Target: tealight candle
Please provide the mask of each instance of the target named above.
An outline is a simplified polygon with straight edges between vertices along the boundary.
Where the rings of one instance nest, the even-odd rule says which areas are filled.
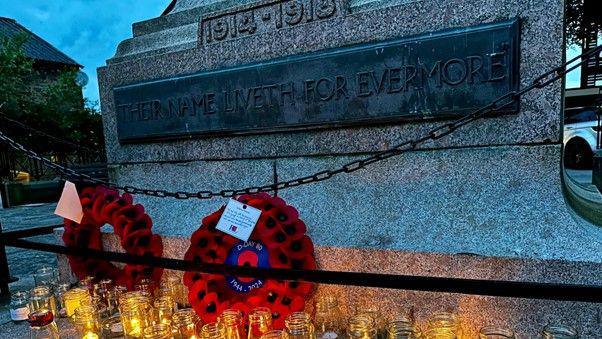
[[[62,301],[65,312],[67,317],[71,317],[74,313],[77,308],[81,305],[86,303],[90,298],[88,290],[83,288],[74,288],[64,293],[62,297]]]

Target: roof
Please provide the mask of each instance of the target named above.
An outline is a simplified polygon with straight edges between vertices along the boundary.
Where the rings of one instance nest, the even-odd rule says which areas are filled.
[[[25,54],[29,57],[35,60],[51,62],[82,67],[81,65],[49,43],[18,23],[16,20],[0,16],[0,36],[5,36],[12,37],[24,33],[30,36],[24,45]]]

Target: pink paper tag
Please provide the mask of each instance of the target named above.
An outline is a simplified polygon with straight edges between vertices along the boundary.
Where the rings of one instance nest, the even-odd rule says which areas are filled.
[[[81,204],[77,190],[75,184],[74,184],[66,180],[61,196],[54,213],[59,216],[73,221],[77,223],[80,223],[83,216],[83,212]]]

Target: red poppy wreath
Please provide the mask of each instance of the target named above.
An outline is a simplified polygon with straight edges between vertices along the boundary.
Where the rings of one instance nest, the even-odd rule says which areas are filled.
[[[302,269],[316,269],[313,241],[306,235],[306,227],[295,208],[286,204],[283,199],[263,193],[259,194],[240,196],[237,200],[262,211],[256,226],[247,242],[241,241],[215,228],[225,208],[224,205],[217,211],[203,218],[201,226],[192,234],[190,246],[185,255],[186,260],[202,263],[215,263],[245,266]],[[304,310],[305,301],[312,291],[312,283],[266,280],[190,272],[185,272],[184,283],[189,289],[188,299],[197,314],[206,322],[215,321],[217,317],[224,309],[231,308],[238,309],[246,315],[253,308],[262,306],[269,307],[273,313],[273,324],[275,328],[283,328],[285,316],[292,312]]]
[[[80,224],[68,219],[64,219],[65,229],[62,240],[68,246],[103,250],[100,228],[106,224],[112,225],[114,233],[119,237],[121,245],[127,253],[138,255],[149,255],[161,257],[163,253],[163,246],[161,237],[152,233],[152,219],[145,213],[143,205],[138,204],[134,205],[132,195],[125,193],[121,195],[116,191],[100,186],[95,188],[87,187],[80,194],[80,199],[84,214]],[[124,285],[131,290],[143,279],[149,279],[159,282],[164,269],[140,265],[127,264],[122,270],[108,261],[72,256],[68,256],[70,267],[79,280],[89,275],[98,279],[111,279],[119,285]]]

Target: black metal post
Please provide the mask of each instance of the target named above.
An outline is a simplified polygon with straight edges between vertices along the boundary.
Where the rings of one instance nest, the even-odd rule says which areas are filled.
[[[10,273],[7,259],[6,250],[4,243],[0,243],[0,300],[5,300],[10,298],[10,292],[8,284],[17,280],[19,280],[10,276]],[[0,221],[0,239],[2,236],[2,225]]]

